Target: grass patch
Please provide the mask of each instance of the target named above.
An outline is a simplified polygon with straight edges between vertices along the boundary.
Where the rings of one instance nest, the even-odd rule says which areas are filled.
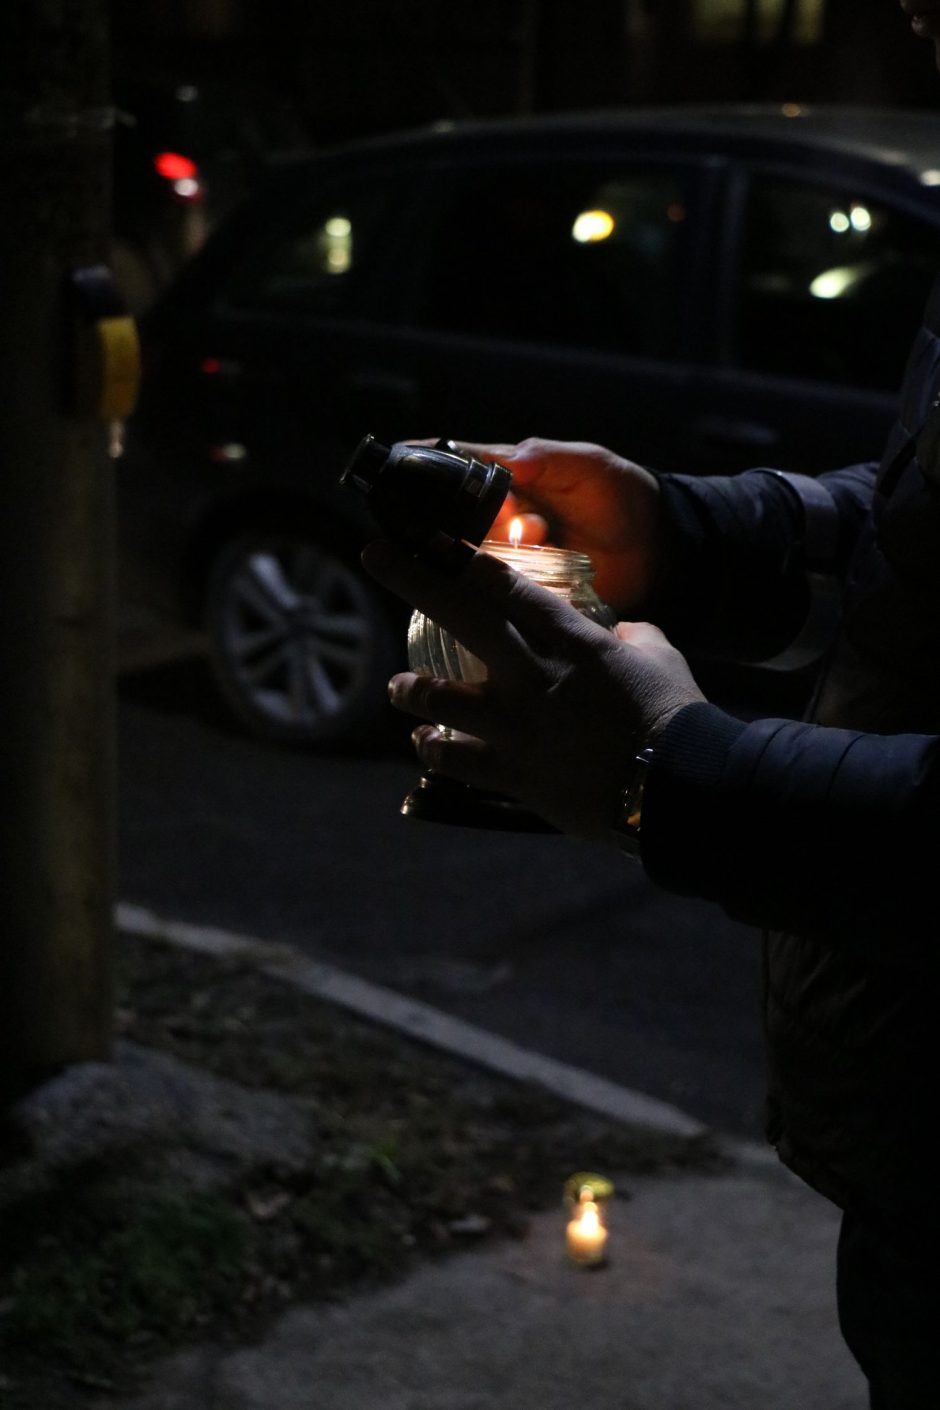
[[[11,1282],[4,1329],[9,1339],[66,1354],[73,1366],[100,1360],[103,1342],[135,1342],[171,1338],[205,1322],[228,1301],[231,1279],[240,1273],[253,1240],[249,1221],[223,1194],[205,1191],[166,1193],[120,1201],[113,1192],[89,1186],[57,1199],[58,1208],[50,1209],[47,1201],[38,1202],[29,1210],[18,1209],[16,1230],[4,1229],[8,1244],[20,1243],[20,1261]],[[31,1247],[42,1256],[24,1256]]]

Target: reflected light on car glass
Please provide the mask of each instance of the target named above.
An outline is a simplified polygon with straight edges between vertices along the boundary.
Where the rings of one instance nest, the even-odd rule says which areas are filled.
[[[932,168],[924,170],[920,174],[920,180],[923,185],[930,186],[940,185],[940,169]]]
[[[836,234],[847,233],[850,229],[861,234],[867,233],[872,229],[873,219],[870,210],[861,203],[853,203],[848,212],[838,209],[831,212],[829,222],[831,230]]]
[[[813,297],[826,300],[837,299],[850,292],[855,285],[872,271],[871,262],[849,266],[832,268],[817,275],[810,284],[809,291]]]
[[[592,209],[581,212],[575,219],[571,233],[574,240],[579,243],[592,243],[607,239],[613,232],[615,228],[615,220],[609,212],[599,209]]]
[[[326,243],[325,256],[326,271],[331,274],[341,274],[348,271],[352,264],[352,223],[346,216],[333,216],[326,221],[323,228]]]
[[[228,443],[211,447],[209,451],[209,458],[212,463],[222,465],[236,464],[245,460],[248,454],[247,449],[242,443]]]

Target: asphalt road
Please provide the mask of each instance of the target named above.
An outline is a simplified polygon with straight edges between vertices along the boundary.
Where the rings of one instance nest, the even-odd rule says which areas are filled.
[[[760,1027],[760,945],[753,932],[726,919],[717,908],[670,896],[653,887],[637,862],[561,838],[472,831],[403,819],[397,808],[417,775],[404,736],[373,757],[314,755],[262,745],[229,728],[215,706],[200,661],[193,660],[136,672],[121,679],[119,707],[119,859],[121,900],[155,908],[166,916],[292,944],[313,956],[416,997],[487,1029],[677,1105],[722,1130],[759,1138],[764,1072]]]

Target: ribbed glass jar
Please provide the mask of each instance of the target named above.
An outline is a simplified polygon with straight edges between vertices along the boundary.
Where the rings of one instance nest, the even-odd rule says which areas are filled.
[[[482,551],[501,560],[518,572],[569,601],[585,616],[608,628],[613,627],[615,619],[611,611],[597,595],[593,587],[594,569],[590,558],[582,553],[558,548],[487,540],[480,546]],[[408,632],[408,664],[412,671],[441,678],[471,682],[483,680],[487,674],[485,665],[442,628],[417,610],[412,616]]]

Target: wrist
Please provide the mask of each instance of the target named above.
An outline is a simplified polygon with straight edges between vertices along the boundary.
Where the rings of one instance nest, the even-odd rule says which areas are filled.
[[[643,806],[649,772],[652,765],[655,752],[653,746],[647,745],[635,755],[621,794],[617,814],[613,826],[613,840],[621,850],[634,855],[639,854],[643,819]]]
[[[621,790],[617,813],[611,829],[613,840],[620,850],[639,856],[647,785],[662,736],[673,719],[684,711],[685,705],[680,705],[666,713],[658,723],[648,728],[637,740],[636,749]],[[706,702],[689,700],[686,704]]]

